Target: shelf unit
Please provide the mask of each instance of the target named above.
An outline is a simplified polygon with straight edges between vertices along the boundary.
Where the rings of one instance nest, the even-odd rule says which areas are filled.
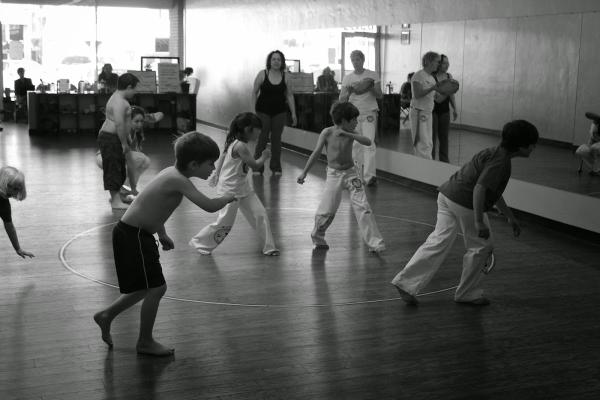
[[[40,93],[30,92],[28,96],[29,118],[29,135],[68,134],[90,134],[97,135],[105,119],[105,109],[110,95],[97,93],[85,94],[72,94]],[[196,125],[196,97],[192,94],[168,93],[163,94],[139,93],[130,101],[130,105],[137,105],[144,108],[148,112],[164,112],[164,118],[148,127],[149,130],[173,133],[195,129]]]

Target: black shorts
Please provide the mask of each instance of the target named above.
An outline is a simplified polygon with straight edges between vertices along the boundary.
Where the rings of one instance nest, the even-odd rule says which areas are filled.
[[[159,255],[158,246],[153,235],[139,228],[128,225],[121,221],[119,221],[113,230],[113,247],[114,257],[118,281],[121,293],[131,293],[136,291],[159,287],[165,284],[165,280],[162,272],[162,268],[159,259]]]
[[[119,191],[126,179],[126,161],[121,142],[117,134],[100,131],[97,138],[102,160],[103,176],[104,189],[108,190]]]

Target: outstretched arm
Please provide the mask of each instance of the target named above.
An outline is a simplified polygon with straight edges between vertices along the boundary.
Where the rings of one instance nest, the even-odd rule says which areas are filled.
[[[372,142],[369,138],[355,133],[345,132],[347,131],[343,131],[338,134],[341,136],[345,136],[351,138],[361,144],[365,146],[370,146]]]
[[[314,163],[322,153],[322,150],[326,143],[327,139],[330,134],[329,129],[324,129],[319,136],[318,141],[315,148],[311,154],[302,172],[297,179],[297,183],[302,184],[304,183],[306,176],[308,172],[311,168]]]
[[[258,159],[254,159],[253,155],[251,154],[249,149],[244,145],[238,142],[233,150],[237,152],[240,157],[244,162],[247,165],[254,170],[256,170],[262,167],[267,159],[270,157],[270,150],[267,148],[263,151],[261,155]]]
[[[12,222],[4,222],[4,227],[13,247],[18,255],[23,258],[28,257],[34,257],[33,254],[22,249],[21,249],[16,231],[16,230]]]
[[[180,184],[179,190],[183,195],[199,207],[208,212],[215,212],[219,210],[229,203],[235,200],[235,197],[231,195],[227,195],[216,198],[209,198],[196,189],[196,187],[187,179],[179,181],[179,186]]]

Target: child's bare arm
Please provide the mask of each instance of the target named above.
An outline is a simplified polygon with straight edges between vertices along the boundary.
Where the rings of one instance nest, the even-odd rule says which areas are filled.
[[[372,142],[369,138],[361,135],[344,131],[340,131],[340,136],[345,136],[351,138],[361,144],[366,146],[370,146]]]
[[[114,120],[117,133],[122,145],[123,151],[125,153],[129,151],[129,147],[128,138],[130,132],[127,132],[127,120],[131,115],[131,110],[125,102],[121,103],[121,102],[116,105],[117,109],[114,115],[115,120]]]
[[[318,158],[322,152],[323,147],[324,147],[331,132],[329,128],[325,128],[319,136],[318,141],[304,168],[302,172],[297,179],[297,183],[302,184],[304,183],[306,176],[308,172],[311,168],[314,163]]]
[[[173,249],[174,247],[174,243],[172,239],[167,235],[164,225],[161,225],[157,232],[159,238],[159,242],[161,243],[163,250],[167,251]]]
[[[12,222],[5,222],[4,225],[7,235],[9,238],[13,247],[18,255],[23,258],[28,257],[33,257],[35,256],[31,253],[21,249],[16,230]]]
[[[248,166],[254,170],[261,168],[266,160],[270,157],[270,151],[268,148],[263,151],[261,155],[258,159],[254,159],[253,155],[251,154],[249,149],[242,143],[237,142],[235,150],[240,157]]]
[[[478,236],[485,239],[488,239],[490,235],[489,227],[485,225],[483,217],[484,213],[485,195],[486,190],[485,186],[477,183],[473,191],[473,205],[475,224],[476,228],[478,231]]]
[[[196,188],[186,177],[178,181],[179,185],[178,189],[183,195],[199,207],[208,212],[216,212],[235,199],[235,197],[231,195],[227,195],[216,198],[209,198],[196,189]]]
[[[519,237],[521,230],[520,225],[514,216],[511,209],[507,205],[505,201],[502,196],[501,196],[495,204],[500,211],[508,218],[508,221],[511,225],[513,229],[513,233],[515,237]]]

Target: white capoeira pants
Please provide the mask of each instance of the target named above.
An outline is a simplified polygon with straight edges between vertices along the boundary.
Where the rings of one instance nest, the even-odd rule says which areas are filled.
[[[447,256],[454,242],[458,231],[462,231],[466,252],[463,258],[463,265],[461,279],[454,297],[455,301],[472,301],[483,296],[483,291],[479,285],[482,275],[481,271],[493,249],[493,242],[490,229],[490,238],[486,239],[478,237],[473,210],[464,207],[452,201],[439,192],[437,201],[438,207],[437,222],[434,230],[414,254],[403,270],[392,280],[393,284],[413,295],[417,295],[431,280]],[[490,228],[488,217],[484,213],[484,223]]]
[[[415,155],[428,159],[432,159],[433,137],[432,112],[428,112],[411,107],[409,115],[411,126],[411,132]]]
[[[311,235],[314,245],[327,245],[325,238],[325,232],[332,222],[339,207],[341,200],[343,189],[348,190],[353,211],[357,220],[360,232],[363,239],[368,246],[370,250],[383,250],[385,245],[376,223],[375,219],[365,193],[363,184],[357,172],[355,167],[344,170],[339,170],[327,167],[327,175],[325,187],[322,198],[317,210],[315,218],[315,225]]]
[[[376,177],[376,148],[375,141],[377,126],[377,111],[373,111],[368,113],[363,113],[359,115],[356,130],[357,133],[370,139],[371,141],[371,146],[366,146],[354,141],[353,146],[353,159],[364,182],[367,183],[372,179]]]
[[[591,145],[587,144],[583,144],[577,148],[575,154],[583,160],[587,167],[591,170],[595,172],[600,172],[600,141]]]
[[[189,244],[202,254],[210,254],[225,238],[231,230],[235,221],[238,209],[240,209],[250,225],[256,230],[263,246],[262,250],[263,254],[269,254],[277,250],[273,237],[268,217],[265,209],[256,193],[252,192],[246,196],[239,198],[235,201],[230,203],[219,211],[217,220],[213,223],[205,227],[190,240]]]

